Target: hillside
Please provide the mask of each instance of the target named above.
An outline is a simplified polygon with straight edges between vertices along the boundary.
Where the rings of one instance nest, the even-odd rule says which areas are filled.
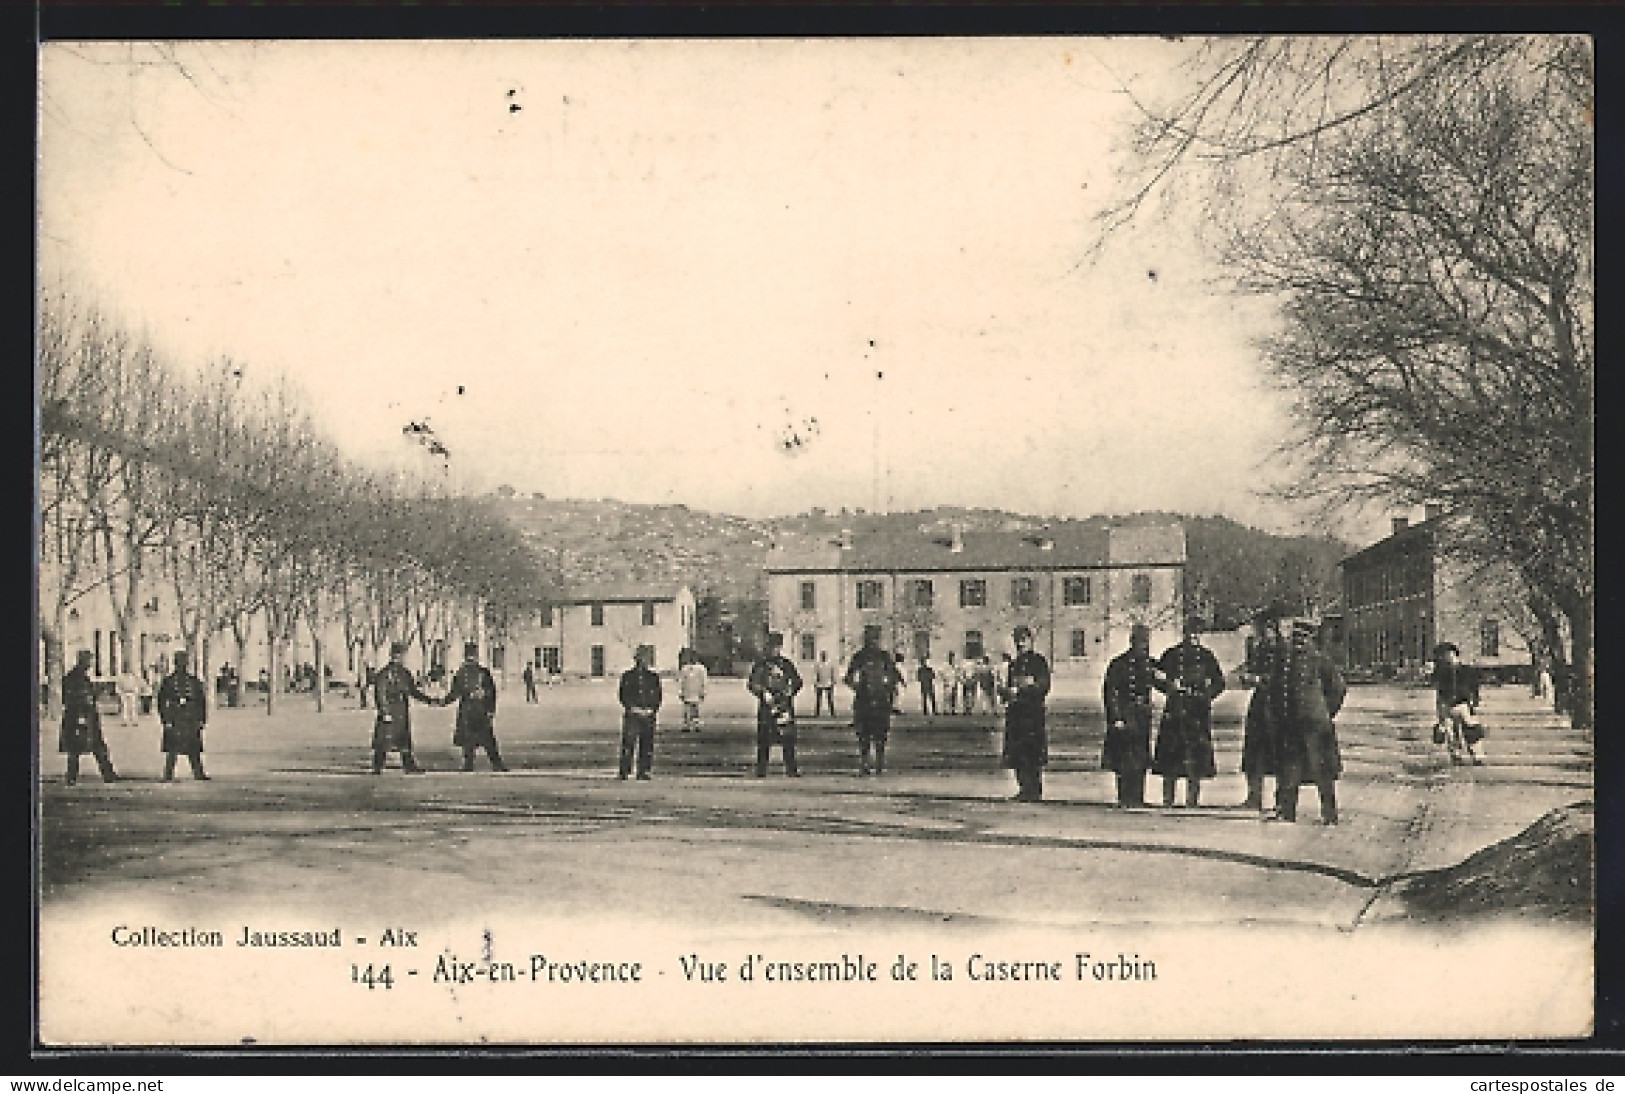
[[[1189,562],[1187,586],[1192,605],[1220,627],[1236,626],[1252,608],[1278,596],[1300,607],[1306,600],[1323,609],[1337,601],[1336,564],[1351,548],[1330,537],[1285,537],[1263,532],[1222,517],[1192,517],[1152,512],[1071,522],[992,510],[943,507],[927,511],[883,514],[815,510],[791,517],[755,520],[696,510],[680,505],[638,505],[609,500],[554,499],[514,494],[493,499],[539,551],[556,564],[566,585],[610,580],[689,584],[701,597],[710,594],[736,603],[762,596],[762,567],[768,546],[778,535],[832,535],[846,528],[856,533],[942,531],[957,523],[967,530],[1024,530],[1075,523],[1086,526],[1179,520],[1185,524]]]

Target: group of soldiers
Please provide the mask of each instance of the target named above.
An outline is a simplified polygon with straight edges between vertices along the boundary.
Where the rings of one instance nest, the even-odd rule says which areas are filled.
[[[207,719],[207,695],[203,682],[190,672],[188,656],[184,651],[173,655],[173,671],[163,679],[157,691],[156,704],[162,726],[161,749],[165,756],[163,780],[172,781],[179,756],[187,757],[194,780],[209,780],[202,762],[203,732]],[[70,785],[77,782],[82,755],[90,754],[94,759],[104,782],[119,781],[102,730],[91,667],[94,658],[88,649],[79,651],[74,667],[64,674],[62,692],[63,712],[59,735],[59,751],[67,756],[65,780]]]

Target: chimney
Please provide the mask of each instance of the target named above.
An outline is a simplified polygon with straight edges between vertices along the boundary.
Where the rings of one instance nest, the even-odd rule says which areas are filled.
[[[961,553],[964,547],[963,538],[963,530],[961,524],[955,523],[950,526],[950,539],[949,548],[952,553]]]
[[[1392,518],[1392,534],[1397,535],[1404,531],[1408,528],[1408,518],[1396,516]]]
[[[1443,506],[1438,504],[1428,504],[1424,506],[1425,520],[1430,522],[1440,518],[1443,514]]]

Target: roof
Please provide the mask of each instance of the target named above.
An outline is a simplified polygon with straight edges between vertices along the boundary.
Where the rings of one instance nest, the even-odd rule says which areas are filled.
[[[687,586],[666,583],[602,582],[573,584],[553,602],[560,604],[585,604],[597,602],[661,602],[674,601]]]
[[[836,539],[821,538],[777,544],[770,552],[766,567],[769,572],[820,571],[881,571],[1050,570],[1100,568],[1116,565],[1176,565],[1185,563],[1183,527],[1176,524],[1126,530],[1079,523],[1029,531],[966,531],[961,536],[961,550],[954,551],[949,533],[853,535],[850,548],[842,548]]]
[[[1345,557],[1338,565],[1345,567],[1352,563],[1357,566],[1376,559],[1400,548],[1415,543],[1424,543],[1431,539],[1438,521],[1434,520],[1410,524],[1406,527]]]

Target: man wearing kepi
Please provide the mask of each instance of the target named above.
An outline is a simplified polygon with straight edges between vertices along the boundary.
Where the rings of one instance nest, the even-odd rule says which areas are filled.
[[[422,774],[425,770],[415,761],[410,724],[410,704],[413,699],[428,705],[437,701],[421,692],[403,662],[406,644],[394,641],[391,645],[389,662],[375,674],[373,687],[376,716],[372,740],[372,774],[380,774],[389,751],[399,751],[404,774]]]
[[[1253,640],[1240,682],[1253,688],[1245,716],[1241,764],[1248,791],[1243,808],[1267,812],[1263,790],[1264,778],[1278,775],[1276,756],[1278,750],[1276,726],[1271,716],[1272,704],[1280,706],[1278,691],[1284,678],[1279,670],[1287,655],[1288,642],[1280,633],[1280,621],[1286,613],[1283,605],[1273,603],[1253,616]]]
[[[1012,636],[1018,651],[1008,670],[1008,677],[1001,696],[1005,706],[1005,730],[1001,763],[1014,771],[1019,789],[1013,800],[1035,802],[1042,800],[1042,771],[1047,762],[1047,731],[1045,721],[1045,701],[1051,685],[1051,675],[1047,660],[1033,649],[1033,633],[1029,627],[1022,625],[1015,628]]]
[[[766,777],[773,742],[777,741],[781,744],[787,777],[799,777],[796,756],[796,723],[794,711],[794,698],[804,684],[793,663],[782,655],[783,637],[778,631],[767,635],[764,655],[753,664],[746,687],[758,700],[755,777]]]
[[[178,756],[184,754],[188,759],[193,778],[197,780],[208,780],[201,761],[203,749],[202,733],[207,719],[206,692],[202,681],[188,671],[188,653],[180,650],[173,655],[174,671],[162,680],[155,699],[162,728],[162,750],[165,754],[163,781],[172,781]]]
[[[94,657],[90,650],[82,650],[77,654],[76,665],[64,675],[62,682],[63,710],[59,736],[59,751],[67,755],[65,781],[70,786],[77,782],[81,755],[88,752],[94,757],[104,782],[117,782],[119,777],[112,766],[103,735],[93,684],[89,672]]]
[[[1201,780],[1217,775],[1211,736],[1211,701],[1226,689],[1223,674],[1212,652],[1200,644],[1201,620],[1193,616],[1186,619],[1183,641],[1165,651],[1158,663],[1159,674],[1154,686],[1168,694],[1156,742],[1152,770],[1163,777],[1162,805],[1174,806],[1178,779],[1187,779],[1186,806],[1198,806]]]
[[[1120,807],[1143,806],[1146,775],[1150,764],[1150,742],[1152,718],[1151,696],[1156,668],[1149,654],[1150,628],[1142,624],[1134,624],[1130,631],[1130,648],[1109,662],[1104,681],[1104,700],[1107,728],[1100,767],[1115,772],[1116,804]]]
[[[464,648],[464,663],[454,675],[442,705],[458,702],[453,743],[463,751],[462,771],[473,771],[476,750],[483,747],[494,771],[506,771],[494,733],[494,717],[497,706],[497,692],[493,676],[478,660],[478,643],[468,642]]]
[[[903,685],[892,656],[880,648],[881,628],[875,624],[864,627],[863,646],[850,659],[844,679],[855,694],[853,705],[854,723],[860,749],[860,774],[866,776],[871,773],[870,754],[872,745],[875,758],[873,772],[883,775],[886,744],[895,693]]]
[[[662,684],[657,674],[651,670],[654,654],[653,646],[640,645],[634,655],[634,665],[620,676],[618,697],[623,709],[623,716],[618,777],[623,781],[632,773],[635,755],[637,780],[651,780],[652,757],[657,714],[663,698]]]
[[[1339,823],[1335,787],[1342,765],[1333,721],[1345,698],[1346,684],[1336,666],[1313,642],[1314,624],[1306,619],[1293,622],[1291,645],[1278,669],[1280,681],[1277,704],[1271,713],[1278,723],[1276,811],[1281,820],[1295,822],[1300,784],[1312,781],[1318,789],[1322,823],[1330,825]]]

